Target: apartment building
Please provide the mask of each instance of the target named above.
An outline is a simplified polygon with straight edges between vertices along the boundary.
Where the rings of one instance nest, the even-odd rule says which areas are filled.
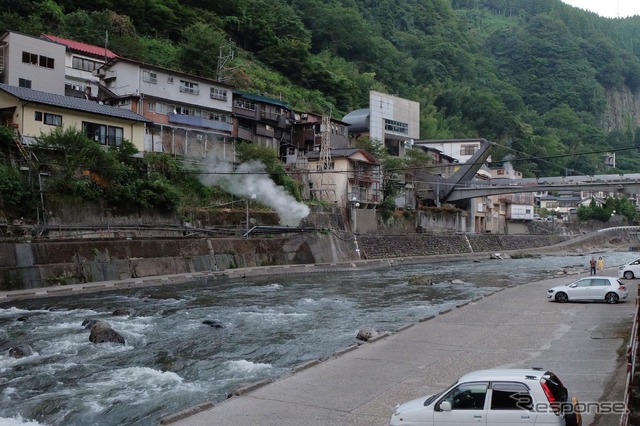
[[[312,113],[304,113],[294,112],[291,131],[292,135],[290,143],[281,142],[280,151],[282,161],[290,167],[303,167],[306,160],[305,154],[314,151],[320,151],[323,143],[327,143],[330,149],[343,149],[349,147],[348,132],[348,124],[330,117]]]
[[[161,152],[194,157],[204,157],[210,155],[228,161],[234,161],[232,108],[233,94],[231,87],[216,81],[116,56],[95,72],[102,82],[101,98],[115,106],[133,111],[147,118],[151,122],[145,126],[144,151]]]
[[[233,94],[233,112],[235,120],[234,136],[241,140],[248,141],[268,147],[279,153],[281,146],[290,146],[292,142],[292,128],[293,112],[288,104],[280,100],[236,90]]]

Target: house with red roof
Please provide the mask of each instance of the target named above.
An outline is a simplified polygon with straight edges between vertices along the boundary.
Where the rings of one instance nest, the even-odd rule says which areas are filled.
[[[98,75],[98,71],[105,63],[118,57],[115,53],[105,47],[101,47],[48,34],[42,34],[41,39],[65,46],[65,52],[64,66],[65,74],[65,89],[64,94],[68,96],[79,97],[89,99],[98,99],[101,81]]]

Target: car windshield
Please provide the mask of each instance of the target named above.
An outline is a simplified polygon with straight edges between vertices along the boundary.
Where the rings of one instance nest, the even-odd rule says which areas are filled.
[[[447,387],[442,391],[433,395],[432,395],[425,400],[424,405],[425,406],[427,406],[431,404],[445,392],[447,391],[457,384],[458,382],[456,381],[451,385]]]

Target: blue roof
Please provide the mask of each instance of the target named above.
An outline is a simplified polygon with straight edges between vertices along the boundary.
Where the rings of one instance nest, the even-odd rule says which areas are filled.
[[[0,90],[12,95],[21,100],[36,103],[67,109],[86,112],[128,120],[140,122],[151,122],[150,120],[130,110],[115,107],[101,104],[97,102],[85,99],[49,93],[0,83]]]

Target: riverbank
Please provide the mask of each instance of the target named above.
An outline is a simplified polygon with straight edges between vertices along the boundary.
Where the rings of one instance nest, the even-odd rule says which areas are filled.
[[[311,362],[294,369],[289,376],[248,386],[234,393],[231,398],[217,405],[205,404],[163,419],[162,424],[198,426],[250,424],[296,426],[301,424],[321,426],[343,424],[368,426],[387,425],[393,408],[396,404],[439,391],[466,372],[484,368],[538,366],[556,372],[569,389],[581,402],[620,401],[622,396],[610,388],[611,381],[620,376],[619,352],[625,345],[624,335],[631,328],[635,299],[615,305],[601,303],[559,304],[547,301],[546,289],[565,281],[561,279],[548,279],[540,281],[509,287],[422,319],[376,341],[346,348],[327,360]],[[617,415],[600,416],[598,425],[615,424]],[[595,424],[595,413],[583,413],[583,425]],[[637,294],[637,283],[629,282],[630,294]]]
[[[332,273],[359,270],[371,270],[396,267],[396,266],[426,263],[433,263],[464,258],[468,260],[488,258],[491,253],[477,253],[465,255],[452,254],[384,259],[364,260],[330,263],[268,266],[206,271],[194,273],[187,273],[169,274],[132,279],[110,280],[88,283],[62,285],[20,290],[0,291],[0,303],[11,301],[46,297],[67,296],[87,292],[109,291],[169,284],[178,284],[191,282],[203,278],[211,278],[217,280],[248,278],[269,275],[282,275]]]
[[[418,261],[420,265],[402,264],[382,269],[313,274],[307,273],[273,276],[260,273],[254,278],[213,279],[203,278],[180,285],[168,283],[151,288],[122,290],[93,294],[77,293],[64,297],[3,303],[3,327],[11,346],[30,344],[35,352],[33,357],[17,361],[4,357],[0,361],[18,367],[7,371],[7,377],[38,383],[60,384],[36,397],[40,401],[55,401],[62,395],[72,396],[56,404],[62,410],[75,413],[64,424],[87,424],[76,420],[80,413],[94,424],[155,424],[162,418],[151,414],[160,411],[164,417],[207,399],[219,403],[246,383],[254,383],[269,377],[280,377],[314,359],[321,360],[354,344],[357,329],[366,326],[395,332],[405,325],[434,314],[514,283],[526,283],[551,276],[567,267],[574,273],[584,271],[587,253],[577,253],[573,256],[532,257],[509,261],[489,259],[489,255],[481,255],[475,260],[459,262],[457,257],[444,256],[433,262]],[[95,347],[87,341],[85,331],[79,324],[89,317],[107,321],[128,340],[123,348]],[[3,403],[3,417],[19,412],[33,419],[42,419],[33,400],[26,398],[30,388],[23,388]],[[96,395],[96,387],[120,400],[120,410],[89,408]],[[635,254],[604,254],[610,266],[633,259]],[[407,285],[409,277],[433,277],[433,286]],[[115,309],[135,309],[135,314],[128,317],[112,317]],[[222,330],[203,325],[206,320],[214,320],[223,324]],[[127,420],[145,415],[146,423]],[[137,393],[136,404],[127,403]],[[45,424],[62,424],[48,419]],[[319,267],[335,268],[331,264]]]
[[[167,284],[179,284],[205,278],[220,280],[255,277],[266,275],[282,275],[341,272],[387,268],[404,265],[441,262],[458,259],[473,260],[486,259],[498,253],[516,256],[554,255],[552,254],[583,256],[593,250],[595,246],[600,248],[594,250],[625,251],[630,247],[628,239],[622,238],[626,231],[612,230],[602,233],[596,233],[553,245],[529,246],[525,243],[533,241],[529,238],[520,239],[509,236],[502,236],[504,241],[511,241],[512,250],[501,250],[510,244],[489,245],[479,245],[486,249],[497,249],[492,251],[468,252],[456,252],[441,254],[415,255],[419,250],[413,250],[414,255],[397,256],[385,258],[364,259],[335,262],[277,265],[271,266],[254,266],[238,268],[218,269],[213,266],[211,270],[154,275],[135,278],[114,279],[72,284],[58,284],[47,286],[13,290],[0,291],[0,303],[17,300],[47,297],[65,296],[86,292],[110,291]],[[383,247],[391,237],[385,236],[378,242],[376,237],[371,237],[368,243]],[[500,239],[492,239],[492,241],[503,241]],[[407,240],[414,241],[412,236]]]

